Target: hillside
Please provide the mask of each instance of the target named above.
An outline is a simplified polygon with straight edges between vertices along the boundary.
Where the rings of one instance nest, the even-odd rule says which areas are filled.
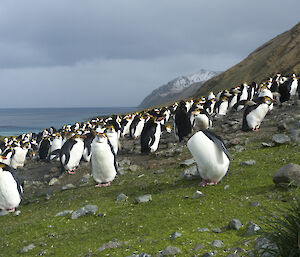
[[[187,97],[191,96],[197,91],[198,87],[190,86],[196,83],[201,84],[213,77],[219,74],[219,72],[209,71],[202,69],[198,72],[187,76],[181,76],[170,81],[166,84],[156,89],[144,99],[138,107],[142,108],[146,108],[177,100],[178,98]]]
[[[291,29],[279,35],[273,39],[267,42],[252,52],[249,56],[239,63],[221,74],[205,82],[195,94],[197,96],[207,95],[209,91],[217,92],[222,89],[228,89],[232,87],[237,86],[246,81],[250,83],[253,81],[259,83],[267,77],[265,76],[272,76],[279,72],[283,74],[300,73],[300,23],[299,23]]]

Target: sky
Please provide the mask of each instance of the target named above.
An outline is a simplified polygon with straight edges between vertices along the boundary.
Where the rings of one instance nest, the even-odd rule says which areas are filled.
[[[12,0],[0,0],[0,81],[1,95],[0,108],[47,107],[131,107],[139,105],[143,99],[155,89],[181,75],[189,75],[204,69],[214,71],[224,71],[241,61],[262,44],[296,25],[299,21],[300,0],[294,0],[163,0],[156,1],[144,0],[26,0],[22,1]]]

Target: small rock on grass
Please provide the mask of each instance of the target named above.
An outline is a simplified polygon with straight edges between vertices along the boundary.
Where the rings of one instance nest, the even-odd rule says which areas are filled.
[[[147,194],[147,195],[140,196],[136,198],[136,202],[139,203],[147,202],[152,201],[152,197],[151,194]]]
[[[104,244],[97,249],[96,251],[100,252],[106,250],[104,249],[109,249],[118,248],[118,247],[122,246],[122,242],[116,240],[112,240],[112,241],[107,242],[109,243]]]
[[[171,240],[175,240],[174,239],[182,236],[182,234],[178,232],[176,232],[172,233],[172,235],[170,237]]]
[[[211,246],[221,248],[223,246],[223,242],[220,240],[214,240],[211,244]]]
[[[208,253],[204,253],[203,256],[204,257],[216,256],[216,253],[214,252],[206,252]]]
[[[277,170],[273,177],[273,182],[278,186],[287,186],[291,185],[298,186],[300,185],[300,166],[296,164],[291,163],[289,164],[284,166]]]
[[[21,251],[21,253],[25,253],[35,248],[35,245],[34,244],[30,244],[30,245],[24,247]]]
[[[291,140],[290,137],[284,134],[276,134],[272,137],[272,141],[276,144],[286,144],[290,143]]]
[[[242,224],[240,220],[236,219],[232,219],[229,223],[228,227],[231,229],[238,230],[242,227]]]
[[[178,247],[169,246],[163,250],[159,256],[167,256],[171,255],[173,256],[177,254],[180,254],[181,253],[181,249],[177,248]]]
[[[217,233],[221,233],[223,231],[219,228],[215,228],[211,230],[213,231],[211,232]]]
[[[243,163],[242,161],[241,166],[245,165],[246,166],[252,166],[256,164],[256,161],[254,160],[249,160],[244,162]]]
[[[207,228],[198,228],[198,232],[208,232],[210,230]]]
[[[2,210],[1,212],[0,210],[0,216],[4,216],[9,214],[10,213],[6,210]]]
[[[203,193],[202,192],[197,190],[193,195],[194,200],[195,199],[198,199],[203,197]]]
[[[72,213],[74,211],[70,210],[65,210],[67,211],[63,211],[56,214],[55,217],[60,216],[65,216]]]
[[[245,233],[246,236],[251,236],[257,234],[257,233],[261,228],[256,224],[252,222],[251,222],[247,229]]]
[[[116,200],[118,202],[123,202],[128,200],[128,196],[124,195],[126,194],[121,193],[120,196],[119,194]]]
[[[94,205],[87,205],[73,212],[71,216],[71,219],[76,219],[82,216],[90,214],[96,214],[97,210],[98,210],[98,206]]]

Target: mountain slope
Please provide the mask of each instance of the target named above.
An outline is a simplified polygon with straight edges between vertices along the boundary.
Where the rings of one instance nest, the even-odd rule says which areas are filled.
[[[221,74],[209,80],[202,85],[200,89],[196,92],[195,96],[207,95],[210,90],[216,92],[222,89],[229,88],[239,85],[245,81],[250,82],[254,81],[258,83],[265,79],[266,76],[272,76],[279,72],[283,74],[298,73],[300,72],[300,23],[299,23],[291,29],[279,35],[273,39],[267,42],[252,52],[249,56],[239,63]]]
[[[191,87],[192,84],[198,83],[202,84],[209,79],[219,74],[218,72],[203,70],[205,69],[201,69],[200,71],[191,75],[187,76],[181,76],[156,89],[149,95],[145,98],[139,106],[144,108],[153,106],[157,105],[174,100],[179,99],[177,98],[192,96],[195,92],[199,88]]]

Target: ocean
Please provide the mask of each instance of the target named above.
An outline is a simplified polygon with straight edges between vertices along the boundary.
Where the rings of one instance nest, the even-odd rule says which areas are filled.
[[[137,107],[96,107],[94,108],[14,108],[0,109],[0,136],[13,136],[18,135],[29,132],[33,132],[37,133],[41,131],[45,128],[48,128],[52,126],[57,129],[61,128],[65,124],[73,124],[77,122],[81,122],[89,120],[94,117],[99,116],[103,116],[115,114],[121,114],[135,111]]]

